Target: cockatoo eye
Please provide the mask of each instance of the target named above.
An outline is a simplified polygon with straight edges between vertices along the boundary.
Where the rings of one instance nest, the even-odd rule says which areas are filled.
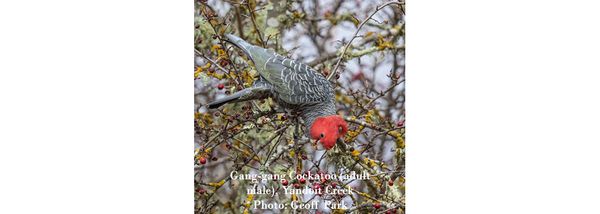
[[[324,134],[322,132],[320,135],[320,138],[323,138],[324,136]]]

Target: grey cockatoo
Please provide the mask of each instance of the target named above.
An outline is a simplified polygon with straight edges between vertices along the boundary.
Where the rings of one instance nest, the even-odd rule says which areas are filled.
[[[238,102],[271,97],[282,107],[298,112],[303,119],[308,130],[307,134],[310,138],[320,141],[325,149],[331,149],[339,139],[343,137],[347,131],[347,125],[343,118],[336,114],[335,101],[334,92],[330,82],[318,72],[305,64],[282,56],[272,51],[251,44],[234,35],[226,34],[226,38],[233,44],[242,50],[253,62],[260,76],[251,87],[244,89],[233,94],[208,104],[208,108],[217,108],[222,105],[231,102]]]

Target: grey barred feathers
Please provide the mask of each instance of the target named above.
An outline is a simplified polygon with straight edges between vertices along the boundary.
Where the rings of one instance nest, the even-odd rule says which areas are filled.
[[[222,105],[231,102],[238,102],[271,97],[281,106],[285,108],[300,112],[307,128],[310,129],[316,118],[323,116],[336,115],[334,91],[330,82],[322,75],[314,69],[303,63],[287,58],[267,49],[253,45],[236,36],[229,34],[225,34],[226,38],[233,44],[243,51],[253,62],[256,69],[260,76],[251,87],[244,89],[224,98],[215,101],[208,104],[208,108],[217,108]]]

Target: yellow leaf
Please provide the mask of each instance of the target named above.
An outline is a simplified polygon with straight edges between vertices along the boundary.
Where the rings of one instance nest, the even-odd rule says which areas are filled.
[[[358,26],[360,23],[360,21],[356,18],[354,16],[350,16],[351,21],[353,22],[355,26]]]
[[[218,188],[222,186],[225,182],[225,180],[222,180],[222,181],[215,183],[208,183],[209,186],[214,186],[212,187]]]
[[[213,51],[217,51],[215,50],[221,49],[220,46],[221,45],[215,44],[211,47],[212,52]]]

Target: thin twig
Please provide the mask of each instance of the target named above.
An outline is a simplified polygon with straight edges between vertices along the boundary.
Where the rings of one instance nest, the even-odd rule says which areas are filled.
[[[369,15],[367,19],[363,20],[360,24],[349,42],[347,43],[339,57],[337,62],[332,72],[328,75],[327,80],[330,80],[332,76],[334,76],[345,54],[352,42],[357,36],[361,28],[379,11],[389,5],[390,5],[394,4],[399,6],[402,7],[401,3],[400,2],[392,1],[376,7],[376,9],[373,13]]]

